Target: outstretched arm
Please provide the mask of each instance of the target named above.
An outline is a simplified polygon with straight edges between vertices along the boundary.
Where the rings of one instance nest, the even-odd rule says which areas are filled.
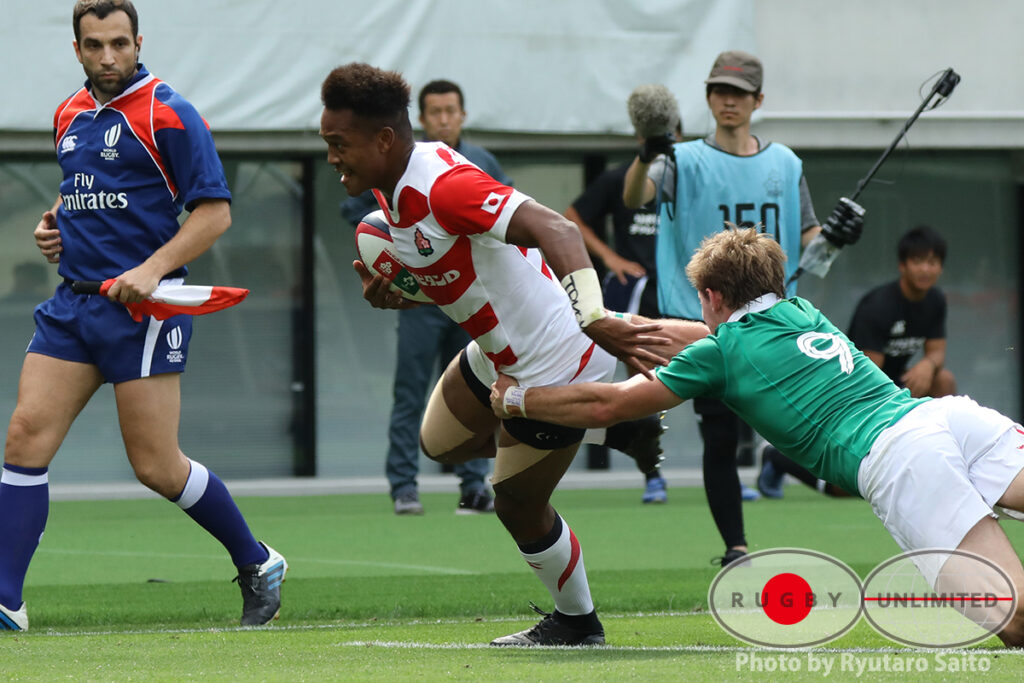
[[[659,381],[652,381],[640,376],[616,383],[587,383],[574,385],[541,387],[519,387],[511,377],[501,374],[492,387],[491,396],[492,409],[499,418],[521,417],[581,428],[604,427],[653,414],[679,405],[683,401]]]

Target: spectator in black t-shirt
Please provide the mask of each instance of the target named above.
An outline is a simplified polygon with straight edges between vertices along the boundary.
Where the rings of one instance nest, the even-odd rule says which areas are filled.
[[[944,237],[928,226],[919,226],[910,230],[901,237],[897,249],[900,279],[872,289],[863,296],[856,307],[848,333],[850,340],[898,385],[907,388],[914,397],[940,397],[957,393],[954,375],[945,367],[947,299],[936,285],[943,268],[947,247]],[[845,496],[846,492],[819,479],[769,445],[762,449],[762,467],[757,486],[767,498],[781,498],[783,494],[781,485],[784,475],[788,474],[828,495]],[[921,352],[923,356],[908,368],[909,361]]]
[[[946,298],[936,284],[942,272],[946,251],[946,241],[929,226],[920,226],[905,233],[898,243],[899,279],[871,290],[857,304],[849,330],[849,338],[897,384],[906,387],[914,397],[926,396],[939,397],[954,394],[957,388],[953,374],[944,366],[946,347]],[[908,368],[909,361],[920,352],[923,356]]]

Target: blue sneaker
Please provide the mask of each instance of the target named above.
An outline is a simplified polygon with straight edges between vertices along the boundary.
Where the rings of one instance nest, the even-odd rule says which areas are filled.
[[[760,499],[761,495],[758,491],[747,486],[741,483],[741,497],[744,502],[752,502]]]
[[[665,479],[659,476],[651,479],[647,481],[644,493],[642,499],[643,504],[656,503],[667,503],[667,483]]]
[[[776,470],[772,462],[767,460],[763,460],[761,470],[757,480],[757,485],[758,489],[766,498],[777,499],[782,499],[784,495],[782,485],[785,474]]]
[[[0,603],[0,631],[8,630],[15,631],[23,631],[28,630],[29,623],[27,613],[26,606],[23,601],[20,607],[17,611],[9,610]]]

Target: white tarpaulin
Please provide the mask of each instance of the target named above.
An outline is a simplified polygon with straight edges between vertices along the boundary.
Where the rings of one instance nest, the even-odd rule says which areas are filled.
[[[753,0],[528,0],[502,3],[485,0],[299,0],[289,3],[265,0],[136,0],[143,40],[141,58],[148,68],[194,103],[215,130],[266,131],[317,129],[320,115],[319,84],[332,67],[355,60],[402,72],[415,90],[433,78],[448,78],[463,86],[470,126],[477,130],[576,133],[631,133],[624,102],[637,84],[660,81],[679,94],[684,120],[706,119],[702,83],[717,52],[732,48],[755,51]],[[4,3],[0,40],[5,106],[0,109],[0,130],[50,130],[55,106],[85,80],[72,48],[71,0]]]

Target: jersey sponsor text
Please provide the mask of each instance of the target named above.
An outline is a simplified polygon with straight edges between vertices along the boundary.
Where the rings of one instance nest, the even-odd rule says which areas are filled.
[[[77,191],[73,193],[65,193],[61,195],[63,205],[67,211],[103,210],[126,209],[129,205],[127,193],[123,192],[116,193],[110,192],[82,193]]]

